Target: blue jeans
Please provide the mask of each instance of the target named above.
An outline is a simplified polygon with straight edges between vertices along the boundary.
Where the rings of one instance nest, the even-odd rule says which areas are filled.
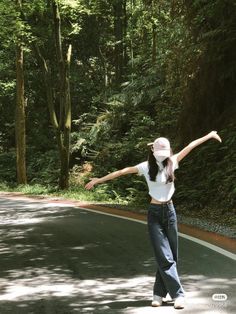
[[[181,285],[177,270],[178,248],[178,238],[177,221],[175,209],[173,204],[174,203],[170,202],[166,204],[150,204],[148,210],[148,227],[150,238],[154,251],[157,263],[157,267],[156,278],[153,291],[154,294],[163,297],[165,297],[168,292],[173,299],[179,296],[184,296],[184,291]]]

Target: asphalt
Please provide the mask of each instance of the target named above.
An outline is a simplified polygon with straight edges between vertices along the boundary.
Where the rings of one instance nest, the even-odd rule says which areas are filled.
[[[223,313],[236,313],[236,263],[233,259],[193,241],[180,237],[179,260],[179,273],[187,296],[185,310],[175,310],[171,302],[159,308],[150,307],[156,265],[148,237],[146,224],[136,221],[132,221],[89,211],[85,208],[80,208],[74,205],[46,200],[35,200],[27,198],[20,198],[3,195],[0,198],[0,258],[0,314],[58,314],[87,313],[93,314],[122,313],[132,314],[141,313],[192,313],[214,314]],[[228,299],[223,301],[213,300],[213,295],[223,295]]]

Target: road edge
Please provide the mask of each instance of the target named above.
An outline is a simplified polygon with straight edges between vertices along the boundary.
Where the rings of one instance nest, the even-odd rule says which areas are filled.
[[[18,199],[16,198],[24,199],[28,199],[38,201],[44,201],[52,203],[58,203],[91,209],[106,213],[141,221],[146,221],[146,214],[142,213],[136,213],[132,211],[105,206],[97,205],[87,202],[62,198],[58,197],[29,195],[19,192],[0,192],[0,197],[11,198]],[[222,249],[234,254],[236,253],[236,239],[227,237],[214,232],[204,230],[194,226],[182,223],[178,223],[178,227],[179,233],[185,234],[188,236],[193,237],[198,239],[209,243]]]

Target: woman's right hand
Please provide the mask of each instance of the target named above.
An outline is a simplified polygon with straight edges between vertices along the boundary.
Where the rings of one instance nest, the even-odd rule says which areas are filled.
[[[219,141],[219,142],[223,142],[222,141],[220,137],[217,133],[217,131],[211,131],[209,134],[211,138],[213,138]]]
[[[93,188],[94,186],[95,185],[99,183],[99,178],[92,178],[90,182],[85,185],[85,189],[89,190]]]

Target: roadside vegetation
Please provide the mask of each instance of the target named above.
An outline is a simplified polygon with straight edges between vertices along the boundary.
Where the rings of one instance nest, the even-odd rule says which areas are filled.
[[[189,155],[177,171],[175,203],[179,212],[190,216],[199,217],[235,224],[236,203],[236,67],[235,60],[236,42],[235,25],[236,7],[233,0],[202,1],[106,0],[48,0],[18,0],[10,5],[8,0],[2,0],[0,6],[0,111],[0,190],[5,191],[16,191],[33,195],[52,195],[77,199],[83,201],[113,204],[138,210],[145,207],[148,200],[145,182],[138,176],[124,178],[96,187],[93,192],[84,191],[84,184],[89,178],[104,175],[109,172],[144,161],[147,156],[147,143],[160,136],[169,137],[175,152],[191,141],[213,130],[217,130],[224,143],[208,142]]]

